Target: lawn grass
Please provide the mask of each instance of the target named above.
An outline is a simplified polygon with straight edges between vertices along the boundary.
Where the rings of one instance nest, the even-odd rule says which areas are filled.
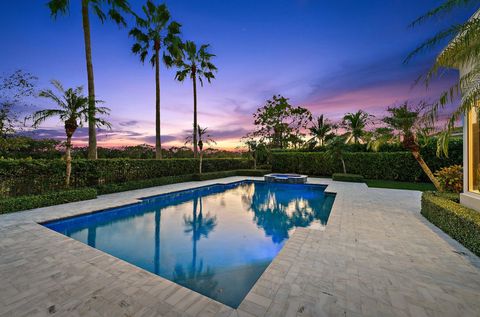
[[[369,187],[378,188],[401,189],[409,190],[428,191],[433,191],[436,189],[432,183],[425,183],[405,182],[385,180],[380,180],[368,179],[364,181]]]

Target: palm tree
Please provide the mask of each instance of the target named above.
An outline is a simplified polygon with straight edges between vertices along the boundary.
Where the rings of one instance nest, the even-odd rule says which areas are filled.
[[[394,130],[392,128],[388,127],[380,127],[375,129],[372,133],[371,138],[368,140],[367,145],[367,150],[371,150],[376,152],[380,150],[381,146],[384,144],[389,144],[397,142],[398,140],[394,134]]]
[[[327,146],[326,155],[332,159],[336,160],[340,160],[342,164],[343,170],[345,174],[347,173],[344,159],[345,153],[348,149],[346,144],[347,142],[344,137],[336,136],[338,137],[334,137],[331,141],[327,143]]]
[[[197,145],[197,135],[196,131],[198,123],[197,122],[197,86],[196,88],[197,77],[200,82],[201,86],[203,86],[203,80],[206,79],[209,83],[215,78],[214,73],[218,68],[210,61],[215,55],[208,52],[209,45],[201,45],[198,51],[196,44],[191,41],[186,41],[183,46],[184,59],[178,65],[180,69],[177,72],[175,78],[182,83],[188,76],[192,79],[193,87],[194,107],[193,130],[193,137],[194,157],[197,157],[198,152]]]
[[[448,155],[448,139],[458,120],[463,114],[467,113],[474,107],[480,96],[480,63],[478,63],[480,54],[480,13],[478,10],[470,19],[462,23],[451,25],[446,29],[442,30],[424,42],[408,55],[404,62],[407,63],[414,57],[423,52],[444,44],[446,40],[454,39],[447,48],[443,49],[437,57],[429,71],[423,76],[419,80],[423,79],[427,87],[433,78],[440,76],[445,68],[456,68],[465,70],[457,83],[442,93],[438,99],[432,106],[429,115],[431,120],[436,118],[439,110],[455,100],[461,92],[462,96],[461,101],[448,120],[445,130],[438,139],[437,148],[438,155],[441,151]],[[478,6],[479,0],[445,0],[442,4],[426,13],[411,23],[410,26],[414,27],[433,18],[444,17],[456,9],[469,6]]]
[[[186,139],[186,144],[196,142],[193,140],[197,140],[197,144],[199,151],[199,174],[203,173],[202,172],[203,152],[203,148],[204,144],[205,144],[209,145],[213,143],[216,144],[216,141],[213,140],[212,137],[207,131],[208,128],[201,128],[200,125],[197,125],[196,134],[197,134],[195,137],[189,136]]]
[[[324,146],[327,141],[334,137],[333,129],[335,129],[335,125],[329,122],[329,120],[324,118],[324,114],[320,115],[309,129],[310,133],[312,137],[308,142],[313,144],[314,146],[317,144],[320,146]]]
[[[64,124],[66,136],[66,176],[65,183],[67,188],[70,184],[71,168],[71,140],[77,128],[83,125],[83,122],[87,121],[89,117],[89,99],[83,95],[83,87],[71,88],[65,90],[59,81],[52,80],[52,84],[60,94],[55,94],[51,89],[42,90],[38,96],[49,99],[57,105],[57,108],[51,109],[46,109],[35,112],[32,117],[33,121],[33,127],[37,127],[46,120],[51,117],[59,117]],[[108,122],[95,116],[95,126],[103,126],[111,127]],[[95,110],[96,114],[109,114],[109,109],[105,107],[97,107],[96,105]],[[102,101],[94,101],[99,104]]]
[[[348,113],[343,117],[342,124],[347,131],[345,142],[348,143],[353,143],[357,144],[363,142],[364,142],[363,137],[365,133],[365,128],[370,122],[372,116],[366,112],[362,110],[358,110],[357,112],[353,113]]]
[[[108,18],[114,21],[116,24],[125,26],[126,24],[121,12],[130,13],[131,11],[127,0],[81,0],[82,19],[84,38],[88,86],[88,126],[89,136],[88,159],[97,159],[97,151],[96,128],[97,123],[95,117],[96,113],[95,108],[96,103],[93,66],[92,60],[90,26],[90,20],[89,13],[91,9],[102,23]],[[47,2],[51,15],[55,18],[60,14],[64,15],[68,13],[70,2],[69,0],[51,0]]]
[[[399,137],[401,138],[403,147],[410,151],[422,169],[434,185],[438,191],[442,191],[440,184],[422,157],[420,151],[420,146],[418,142],[418,134],[422,128],[422,121],[423,119],[421,114],[422,110],[425,106],[422,105],[416,109],[412,109],[407,102],[397,107],[390,107],[386,110],[391,114],[383,118],[382,121],[399,133]]]
[[[137,42],[132,46],[132,52],[139,55],[142,64],[150,53],[151,54],[150,61],[152,67],[155,67],[155,84],[156,98],[155,106],[156,112],[155,116],[156,130],[156,159],[162,159],[161,144],[160,117],[160,55],[163,50],[163,62],[166,67],[170,67],[177,63],[181,55],[181,41],[179,37],[181,24],[171,20],[171,16],[169,11],[165,4],[156,5],[150,0],[148,0],[142,8],[146,18],[136,17],[137,27],[133,28],[129,33]]]

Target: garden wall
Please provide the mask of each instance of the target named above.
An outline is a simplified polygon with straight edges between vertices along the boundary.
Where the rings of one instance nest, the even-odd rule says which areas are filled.
[[[94,161],[84,160],[74,160],[72,164],[72,178],[71,183],[73,188],[91,187],[100,185],[120,183],[131,181],[150,179],[168,176],[175,176],[193,174],[198,171],[198,160],[192,159],[137,160],[133,159],[102,159]],[[65,174],[65,162],[61,160],[31,160],[27,159],[15,160],[0,160],[0,197],[13,197],[23,195],[38,194],[63,189]],[[253,160],[229,158],[231,159],[205,159],[203,163],[203,172],[210,172],[245,169],[253,168]]]
[[[428,181],[428,179],[410,152],[351,152],[345,154],[345,160],[347,173],[362,175],[365,179],[377,179],[407,181]],[[330,177],[333,173],[342,172],[341,162],[331,159],[323,152],[278,152],[272,154],[272,171],[277,172],[291,172],[305,174],[313,176],[325,176]],[[444,159],[426,155],[425,159],[433,172],[442,167],[457,164],[462,164],[460,157]]]

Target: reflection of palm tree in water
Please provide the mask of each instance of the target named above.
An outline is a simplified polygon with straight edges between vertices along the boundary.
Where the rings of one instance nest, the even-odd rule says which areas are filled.
[[[174,281],[190,288],[203,294],[209,294],[214,296],[214,292],[218,283],[213,280],[215,274],[214,271],[209,268],[204,269],[203,260],[200,260],[197,267],[197,242],[203,237],[208,237],[208,234],[214,229],[217,224],[216,216],[210,216],[210,214],[203,215],[203,208],[202,197],[201,196],[193,198],[193,211],[192,216],[188,216],[184,215],[184,224],[186,228],[184,232],[192,234],[192,262],[190,268],[186,271],[180,263],[176,265],[173,277]]]
[[[160,208],[155,211],[155,242],[154,240],[155,245],[154,264],[154,272],[155,274],[159,274],[160,262],[160,228],[161,212]]]
[[[306,199],[300,195],[296,195],[292,192],[279,194],[272,190],[260,187],[252,191],[246,191],[251,194],[243,195],[242,200],[249,206],[249,211],[253,211],[256,224],[264,229],[266,235],[272,237],[273,243],[280,243],[285,239],[289,237],[289,231],[294,227],[305,227],[311,224],[315,219],[319,219],[319,211],[322,211],[323,202],[320,198],[318,204]],[[249,186],[256,186],[254,183]]]

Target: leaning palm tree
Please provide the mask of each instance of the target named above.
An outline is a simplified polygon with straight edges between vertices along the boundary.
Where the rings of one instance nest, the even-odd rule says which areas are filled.
[[[467,21],[460,23],[454,24],[436,34],[421,44],[406,57],[406,63],[418,54],[444,44],[446,40],[454,40],[440,53],[427,73],[418,79],[424,81],[427,87],[433,78],[441,76],[444,69],[455,68],[463,70],[458,82],[448,89],[441,93],[437,101],[431,107],[429,117],[432,121],[436,118],[439,110],[454,101],[462,94],[460,102],[449,118],[443,132],[438,139],[437,148],[438,154],[443,153],[448,154],[448,139],[455,126],[455,124],[462,115],[469,112],[476,104],[480,97],[480,55],[480,9]],[[478,8],[480,0],[445,0],[443,3],[415,20],[410,24],[411,28],[433,18],[444,17],[456,9],[470,6]]]
[[[202,172],[203,152],[203,148],[204,144],[216,144],[216,141],[212,139],[212,137],[207,131],[208,128],[201,128],[199,124],[197,127],[196,132],[198,137],[194,138],[192,136],[188,136],[185,143],[191,143],[196,142],[193,140],[197,140],[197,144],[199,151],[199,174],[203,173]]]
[[[331,123],[328,119],[325,119],[323,114],[320,115],[309,129],[310,133],[312,137],[308,142],[314,145],[324,146],[326,142],[334,137],[335,135],[332,131],[335,129],[335,125]]]
[[[43,122],[49,118],[54,117],[59,117],[64,124],[66,136],[66,151],[65,155],[66,163],[66,175],[65,184],[67,188],[70,184],[71,168],[71,141],[74,134],[78,127],[82,126],[85,121],[88,121],[89,115],[89,98],[83,95],[83,87],[64,89],[60,82],[53,80],[52,84],[60,94],[55,94],[51,89],[42,90],[38,96],[46,98],[54,102],[58,108],[46,109],[35,112],[32,117],[33,123],[33,127],[37,127]],[[101,107],[95,106],[96,114],[109,114],[109,109],[105,107]],[[108,122],[95,116],[95,123],[96,127],[104,125],[110,127]],[[97,104],[102,101],[96,101]]]
[[[390,107],[386,110],[391,114],[382,119],[383,122],[396,131],[401,139],[403,147],[411,152],[413,156],[427,176],[435,186],[438,191],[443,191],[440,184],[424,160],[420,152],[420,146],[418,140],[418,134],[421,133],[423,116],[421,114],[423,108],[426,106],[422,105],[415,110],[406,103],[396,107]]]
[[[348,113],[344,116],[342,122],[342,126],[347,130],[345,142],[348,143],[353,143],[357,144],[363,142],[364,142],[365,129],[367,125],[371,122],[372,115],[371,115],[366,112],[362,110],[358,110],[357,112],[353,113]]]
[[[90,9],[99,18],[102,23],[108,18],[114,21],[116,24],[125,26],[126,24],[121,12],[126,13],[130,13],[131,11],[127,0],[81,0],[82,19],[87,71],[88,89],[88,126],[89,136],[88,159],[97,159],[97,149],[95,107],[96,103],[94,77],[92,58],[90,27]],[[64,15],[68,13],[70,4],[70,0],[50,0],[47,2],[51,15],[55,18],[60,14]]]
[[[181,24],[171,20],[171,16],[169,11],[165,4],[156,5],[150,0],[148,0],[142,8],[146,18],[136,17],[137,26],[128,33],[135,39],[136,43],[132,47],[132,52],[139,55],[142,64],[150,53],[150,63],[155,69],[155,84],[156,98],[155,106],[156,112],[155,116],[156,130],[156,159],[162,159],[161,144],[160,113],[160,55],[163,54],[163,62],[166,67],[170,67],[179,62],[181,55],[181,41],[179,37]]]
[[[194,110],[193,127],[193,139],[194,157],[197,157],[198,152],[197,143],[197,134],[196,130],[198,125],[197,120],[197,77],[200,82],[201,86],[203,86],[203,80],[206,79],[209,83],[215,78],[214,73],[218,68],[210,61],[215,55],[208,52],[209,45],[201,45],[198,50],[196,44],[191,41],[186,41],[183,46],[184,60],[177,65],[181,68],[177,71],[175,78],[182,83],[188,76],[192,79],[193,87]]]

